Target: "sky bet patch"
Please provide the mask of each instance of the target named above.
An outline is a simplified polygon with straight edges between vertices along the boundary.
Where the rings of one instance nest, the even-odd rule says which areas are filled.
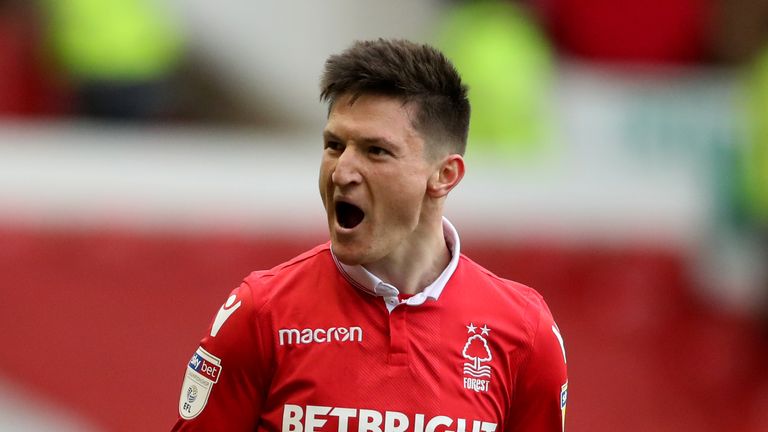
[[[181,417],[185,419],[192,419],[201,413],[206,404],[213,386],[218,380],[220,376],[222,368],[220,359],[212,355],[200,347],[193,355],[188,364],[186,371],[179,402],[179,412]]]
[[[561,412],[562,430],[565,431],[565,419],[567,402],[568,394],[568,380],[561,386],[560,402]]]

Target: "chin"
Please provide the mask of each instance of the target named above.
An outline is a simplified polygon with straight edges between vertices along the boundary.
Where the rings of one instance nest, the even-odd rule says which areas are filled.
[[[332,250],[337,259],[344,264],[352,266],[355,265],[361,265],[365,264],[366,260],[366,256],[362,253],[343,246],[340,246],[332,242]]]
[[[331,249],[338,260],[347,265],[357,265],[361,264],[363,260],[359,253],[355,253],[347,248],[338,246],[331,241]]]

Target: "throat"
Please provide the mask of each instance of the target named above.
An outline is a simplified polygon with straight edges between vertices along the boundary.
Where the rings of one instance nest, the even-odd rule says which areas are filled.
[[[401,294],[407,296],[412,296],[422,291],[436,280],[449,264],[451,259],[451,254],[443,240],[441,248],[431,253],[420,254],[415,256],[410,255],[402,259],[385,258],[375,263],[366,264],[364,267],[383,281],[397,287]]]

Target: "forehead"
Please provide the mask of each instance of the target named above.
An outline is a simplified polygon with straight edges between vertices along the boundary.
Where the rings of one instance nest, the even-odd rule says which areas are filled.
[[[331,133],[339,137],[352,138],[356,136],[365,137],[376,135],[393,140],[407,140],[419,138],[419,134],[412,125],[413,108],[399,99],[391,96],[371,94],[363,94],[356,98],[348,93],[339,97],[332,105],[325,128],[325,133]]]

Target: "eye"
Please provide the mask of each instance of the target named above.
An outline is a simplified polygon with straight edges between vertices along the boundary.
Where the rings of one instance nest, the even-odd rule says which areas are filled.
[[[373,155],[378,156],[382,156],[389,155],[392,153],[387,150],[381,147],[377,146],[371,146],[368,148],[368,152]]]
[[[340,142],[332,140],[325,141],[324,148],[325,149],[337,152],[343,150],[343,146]]]

